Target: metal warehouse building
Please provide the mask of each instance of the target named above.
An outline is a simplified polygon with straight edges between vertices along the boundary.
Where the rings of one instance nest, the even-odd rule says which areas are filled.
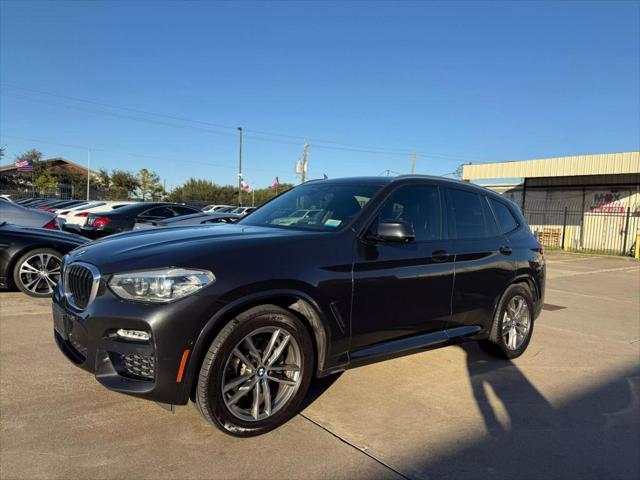
[[[518,204],[536,234],[546,246],[581,251],[593,251],[628,255],[636,250],[636,238],[640,225],[640,152],[631,152],[563,157],[521,161],[464,165],[462,176],[463,180],[481,184],[509,198]]]

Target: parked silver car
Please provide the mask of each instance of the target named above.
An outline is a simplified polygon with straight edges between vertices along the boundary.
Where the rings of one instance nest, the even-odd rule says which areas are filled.
[[[2,201],[0,204],[0,222],[5,222],[11,224],[28,227],[37,227],[46,228],[58,231],[59,227],[55,219],[56,215],[45,211],[28,208],[18,204],[8,201]]]

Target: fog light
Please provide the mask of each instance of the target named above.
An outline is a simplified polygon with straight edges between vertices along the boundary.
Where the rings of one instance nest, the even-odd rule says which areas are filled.
[[[148,341],[150,338],[150,333],[144,331],[138,330],[122,329],[118,329],[116,333],[118,336],[129,340],[142,341]]]

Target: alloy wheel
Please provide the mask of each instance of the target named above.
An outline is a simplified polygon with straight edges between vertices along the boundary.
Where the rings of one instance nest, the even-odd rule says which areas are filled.
[[[51,254],[45,253],[39,253],[27,258],[19,267],[19,278],[25,289],[37,295],[44,295],[53,293],[54,289],[60,278],[61,268],[61,262],[59,258]]]
[[[505,344],[508,349],[513,351],[519,349],[525,341],[529,333],[531,326],[531,318],[527,301],[520,295],[515,295],[508,303],[503,316],[502,325],[502,336]]]
[[[262,327],[245,336],[233,349],[225,365],[222,384],[222,394],[226,407],[236,417],[244,421],[253,422],[266,419],[282,409],[298,390],[302,379],[302,357],[300,347],[292,334],[279,327]]]

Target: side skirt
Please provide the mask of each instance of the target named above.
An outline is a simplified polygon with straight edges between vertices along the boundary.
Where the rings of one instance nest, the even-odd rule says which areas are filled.
[[[481,331],[481,327],[477,326],[462,326],[426,334],[418,335],[391,341],[379,344],[350,353],[350,368],[365,365],[383,360],[394,358],[410,354],[442,347],[463,342]]]

